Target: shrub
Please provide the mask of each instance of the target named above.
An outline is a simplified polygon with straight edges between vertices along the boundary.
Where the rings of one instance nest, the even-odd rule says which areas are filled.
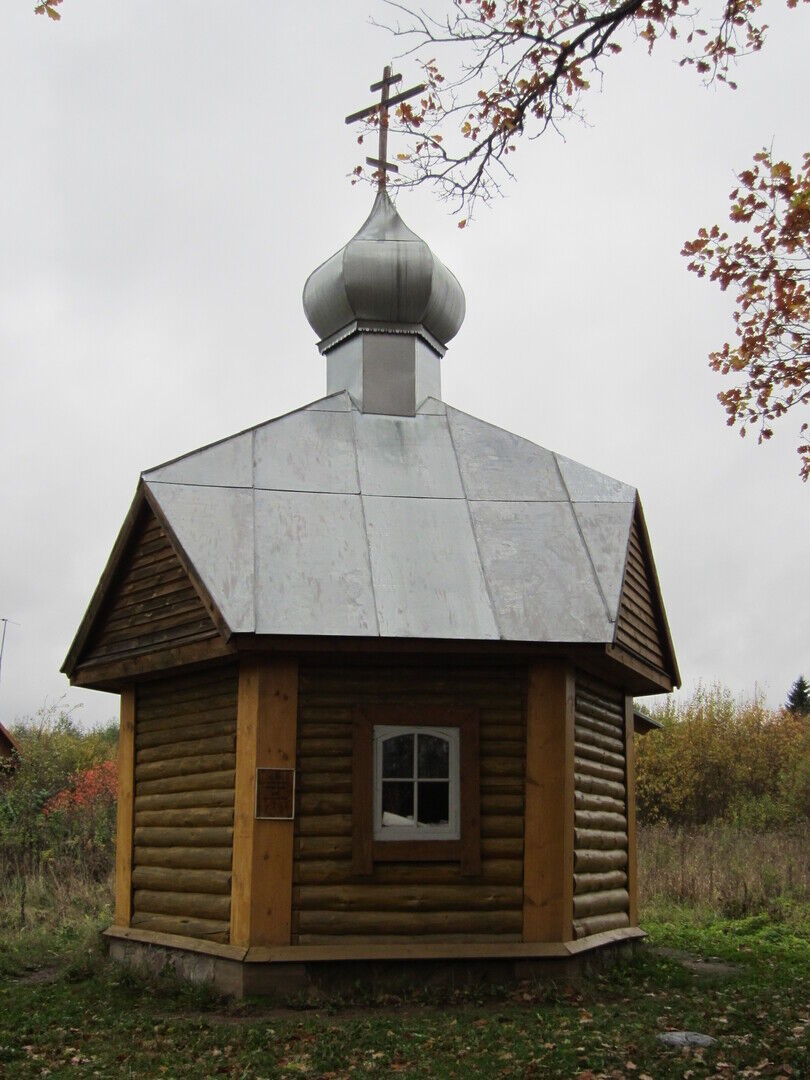
[[[651,714],[664,726],[637,741],[636,762],[637,806],[641,822],[663,821],[676,825],[699,825],[721,819],[764,829],[810,816],[810,719],[787,711],[768,710],[760,694],[749,700],[734,698],[729,691],[717,685],[709,689],[699,687],[690,697],[679,701],[671,699]]]

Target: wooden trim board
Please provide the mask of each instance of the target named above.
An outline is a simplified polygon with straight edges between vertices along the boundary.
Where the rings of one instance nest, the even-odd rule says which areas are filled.
[[[155,932],[113,926],[104,931],[105,938],[130,941],[230,959],[250,964],[297,963],[363,960],[397,961],[443,959],[449,960],[502,959],[518,958],[557,959],[576,956],[623,942],[643,940],[647,934],[638,927],[630,927],[607,931],[574,941],[553,943],[531,942],[476,943],[429,943],[326,945],[306,945],[246,948],[220,944]]]
[[[120,708],[120,726],[117,755],[118,761],[118,791],[116,837],[115,922],[119,926],[128,928],[132,913],[132,858],[133,850],[135,729],[135,687],[129,687],[121,693]]]
[[[255,780],[257,767],[295,769],[298,684],[298,665],[296,660],[259,656],[242,659],[239,670],[230,943],[237,946],[264,945],[289,945],[291,939],[294,820],[257,820],[255,814]]]
[[[525,800],[523,942],[566,942],[573,939],[574,764],[574,730],[575,678],[572,669],[560,664],[536,663],[529,669],[526,723],[526,787]]]
[[[638,925],[638,886],[637,863],[636,807],[635,792],[634,737],[635,726],[633,700],[630,695],[625,700],[625,769],[628,854],[627,874],[628,878],[629,906],[628,914],[631,928]]]

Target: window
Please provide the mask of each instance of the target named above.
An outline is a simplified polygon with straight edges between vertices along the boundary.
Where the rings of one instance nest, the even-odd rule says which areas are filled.
[[[352,790],[353,838],[353,864],[356,875],[372,875],[376,862],[423,861],[460,862],[463,875],[480,874],[480,809],[478,731],[477,710],[457,706],[415,707],[374,705],[355,709]]]
[[[376,725],[374,731],[374,840],[385,841],[459,839],[459,728],[407,727]]]

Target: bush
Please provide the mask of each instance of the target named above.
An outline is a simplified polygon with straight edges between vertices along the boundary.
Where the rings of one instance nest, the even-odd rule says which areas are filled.
[[[19,759],[0,781],[0,878],[5,879],[15,876],[23,879],[38,872],[44,865],[67,861],[80,861],[85,873],[99,880],[107,876],[113,861],[116,783],[114,758],[117,744],[117,726],[86,732],[78,728],[69,712],[54,706],[40,710],[36,717],[15,727],[14,734],[20,748]]]
[[[638,815],[641,822],[666,822],[673,825],[694,826],[722,819],[752,828],[770,828],[810,817],[810,719],[790,712],[768,710],[760,694],[749,700],[735,699],[727,689],[717,686],[708,689],[700,688],[684,701],[669,700],[652,714],[664,727],[636,741],[636,783]]]

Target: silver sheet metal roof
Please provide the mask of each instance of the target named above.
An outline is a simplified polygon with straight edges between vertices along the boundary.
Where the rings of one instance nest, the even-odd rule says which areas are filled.
[[[628,486],[430,398],[415,417],[369,415],[358,411],[346,391],[144,473],[144,480],[232,633],[600,643],[612,642],[636,491]]]

